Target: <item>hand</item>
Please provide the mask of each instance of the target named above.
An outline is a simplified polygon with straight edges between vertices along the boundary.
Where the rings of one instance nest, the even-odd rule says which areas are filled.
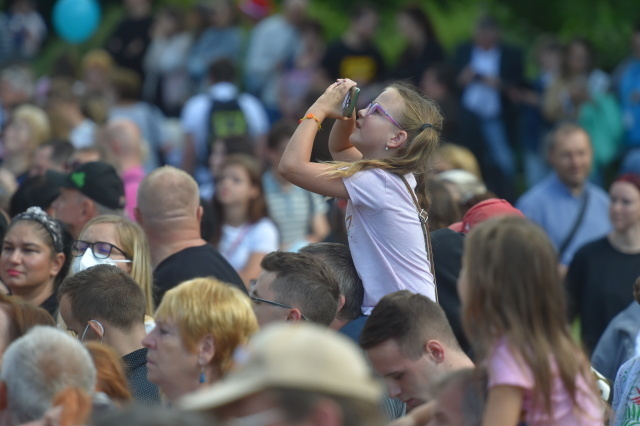
[[[350,89],[358,84],[351,79],[338,79],[335,83],[331,84],[319,98],[315,102],[308,111],[318,116],[320,115],[324,118],[331,118],[343,120],[347,120],[354,119],[354,117],[344,117],[342,114],[342,107],[344,99]]]

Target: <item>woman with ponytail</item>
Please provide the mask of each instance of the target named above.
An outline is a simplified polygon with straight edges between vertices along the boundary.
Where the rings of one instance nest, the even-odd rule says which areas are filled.
[[[365,288],[363,312],[368,315],[380,298],[389,293],[404,289],[436,299],[436,289],[430,260],[420,217],[425,219],[429,204],[426,186],[426,176],[433,153],[438,144],[443,118],[438,105],[420,94],[413,87],[401,84],[391,84],[367,107],[348,117],[342,116],[342,106],[345,96],[356,83],[348,79],[337,79],[308,110],[290,141],[279,165],[279,173],[292,183],[310,191],[331,197],[347,199],[348,203],[345,219],[349,244],[354,262]],[[334,163],[316,163],[309,161],[316,134],[325,118],[337,119],[330,134],[329,145]]]

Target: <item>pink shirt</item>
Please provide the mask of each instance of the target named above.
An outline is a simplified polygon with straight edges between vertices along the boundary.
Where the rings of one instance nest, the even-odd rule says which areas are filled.
[[[124,184],[125,200],[125,211],[127,216],[133,221],[135,221],[134,211],[137,204],[137,193],[140,182],[144,179],[145,175],[144,169],[142,165],[135,166],[122,172],[121,176]]]
[[[357,173],[343,180],[350,198],[347,205],[345,221],[350,249],[356,269],[363,282],[365,292],[362,310],[367,316],[380,299],[387,294],[400,290],[407,290],[425,295],[435,301],[435,285],[426,251],[424,237],[416,208],[411,196],[405,185],[398,176],[378,169],[373,169]],[[412,173],[405,176],[410,186],[415,187],[416,182]]]
[[[502,337],[496,345],[488,362],[489,381],[488,385],[489,389],[501,385],[518,387],[523,389],[523,402],[524,420],[527,426],[601,426],[604,421],[598,398],[594,391],[590,390],[582,377],[577,378],[577,397],[578,407],[574,407],[571,397],[564,387],[560,378],[557,374],[557,368],[554,361],[552,365],[553,377],[551,401],[553,417],[549,418],[543,406],[534,406],[533,393],[535,384],[531,369],[524,362],[520,357],[515,355],[506,343],[506,339]]]

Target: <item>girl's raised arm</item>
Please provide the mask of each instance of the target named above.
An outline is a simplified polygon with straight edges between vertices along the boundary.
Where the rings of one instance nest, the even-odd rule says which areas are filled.
[[[482,425],[485,426],[518,426],[522,410],[523,392],[521,388],[513,386],[499,385],[491,388],[489,392]]]
[[[313,192],[330,197],[348,199],[348,193],[341,178],[323,175],[330,170],[330,166],[325,164],[311,162],[311,153],[315,137],[325,118],[334,118],[340,120],[347,120],[353,127],[353,119],[345,119],[341,113],[341,107],[344,97],[350,88],[355,86],[355,82],[348,80],[343,80],[339,82],[332,84],[308,110],[289,142],[284,152],[278,168],[279,173],[286,179],[293,184]],[[336,126],[342,123],[338,121]]]
[[[333,160],[338,161],[352,162],[362,159],[362,153],[350,144],[349,138],[353,131],[355,126],[356,111],[353,115],[349,120],[337,120],[331,130],[328,146]]]

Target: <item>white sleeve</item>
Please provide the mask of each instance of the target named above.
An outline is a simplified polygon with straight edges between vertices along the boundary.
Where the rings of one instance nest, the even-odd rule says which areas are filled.
[[[279,244],[279,236],[277,228],[271,220],[266,218],[264,218],[254,224],[248,236],[249,251],[253,253],[269,253],[278,250]]]
[[[349,177],[343,178],[343,180],[351,201],[353,205],[372,209],[373,210],[383,207],[385,203],[389,177],[388,173],[378,169],[372,169],[360,172]]]

